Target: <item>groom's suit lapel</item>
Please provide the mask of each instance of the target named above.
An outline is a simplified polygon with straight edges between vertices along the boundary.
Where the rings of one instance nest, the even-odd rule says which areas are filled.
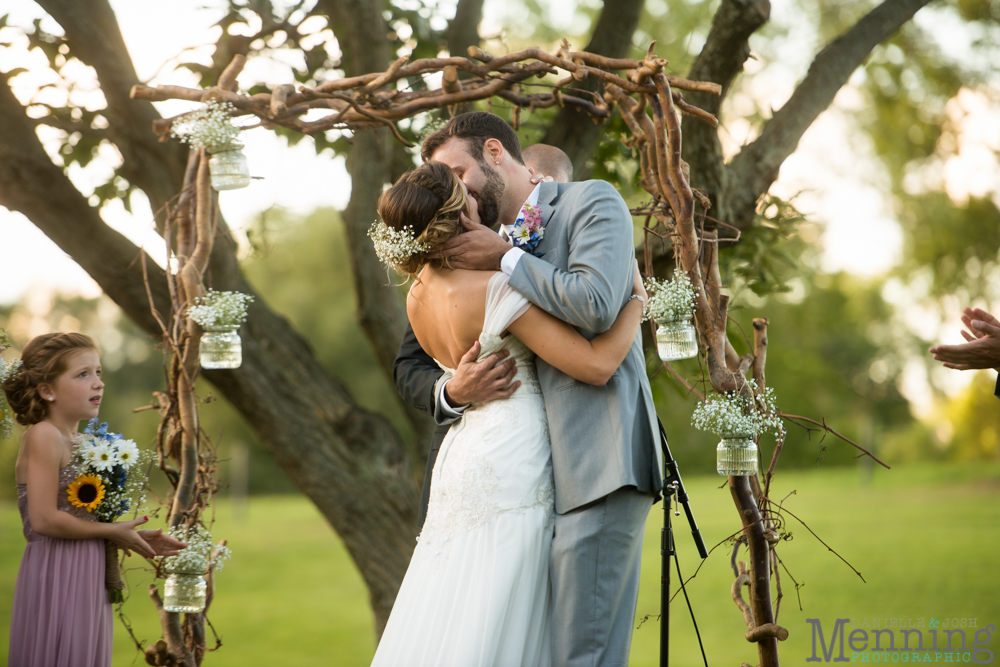
[[[541,184],[537,205],[541,211],[542,225],[547,230],[550,220],[555,212],[555,208],[560,195],[558,183],[552,182],[545,182]],[[553,235],[546,233],[543,237],[536,251],[539,252],[546,252],[550,243],[554,243],[551,239]]]

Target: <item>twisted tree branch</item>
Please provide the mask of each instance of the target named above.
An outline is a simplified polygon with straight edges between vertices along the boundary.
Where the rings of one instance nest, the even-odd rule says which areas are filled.
[[[785,105],[765,123],[759,137],[740,151],[729,164],[730,184],[727,200],[730,223],[741,229],[748,227],[752,222],[758,198],[768,190],[777,178],[781,164],[796,148],[803,134],[822,112],[827,109],[840,89],[844,86],[855,69],[863,63],[872,49],[896,31],[931,0],[887,0],[870,12],[845,33],[832,42],[817,55],[804,78]]]

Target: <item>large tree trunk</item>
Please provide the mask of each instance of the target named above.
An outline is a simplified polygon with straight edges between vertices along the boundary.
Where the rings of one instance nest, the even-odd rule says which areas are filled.
[[[692,92],[686,95],[690,102],[718,116],[724,99],[750,54],[749,37],[769,19],[770,5],[769,0],[724,0],[714,18],[711,30],[703,48],[688,74],[689,79],[716,82],[722,86],[722,94],[717,96],[706,93]],[[681,122],[684,141],[684,159],[690,164],[691,186],[705,191],[711,202],[711,217],[727,221],[730,216],[727,208],[728,176],[718,131],[697,118],[685,116]],[[709,222],[706,227],[711,229],[716,226]]]

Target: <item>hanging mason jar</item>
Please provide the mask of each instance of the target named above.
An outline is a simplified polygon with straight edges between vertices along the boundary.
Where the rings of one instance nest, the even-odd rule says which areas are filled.
[[[724,434],[717,447],[717,472],[724,476],[744,476],[757,474],[758,449],[752,437],[741,434]]]
[[[204,329],[200,343],[200,365],[206,369],[231,369],[240,368],[242,361],[242,342],[236,325],[227,327],[209,327]]]
[[[216,191],[220,191],[244,188],[250,184],[251,180],[247,158],[242,152],[243,144],[237,142],[233,142],[224,146],[209,147],[208,151],[211,156],[209,162],[212,186]]]
[[[691,319],[661,323],[657,322],[656,342],[659,357],[664,361],[670,361],[697,356],[698,350],[697,333]]]
[[[207,587],[206,577],[202,574],[171,572],[167,576],[164,588],[164,609],[169,612],[184,613],[198,613],[203,611],[206,605]]]

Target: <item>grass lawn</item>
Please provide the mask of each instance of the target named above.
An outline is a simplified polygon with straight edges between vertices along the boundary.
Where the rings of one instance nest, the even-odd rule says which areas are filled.
[[[779,647],[784,665],[803,665],[812,654],[810,617],[821,621],[828,641],[836,618],[859,619],[874,625],[874,619],[975,619],[978,629],[1000,621],[996,568],[1000,539],[1000,462],[877,469],[867,483],[856,468],[787,473],[776,478],[771,494],[804,521],[865,576],[866,583],[789,515],[787,527],[795,538],[778,546],[780,556],[801,587],[797,594],[791,579],[782,570],[783,597],[779,621],[791,634]],[[236,518],[227,502],[218,504],[216,534],[228,539],[235,555],[217,578],[217,597],[210,616],[224,646],[205,660],[208,665],[367,665],[376,647],[366,590],[343,546],[310,503],[300,497],[262,497],[251,500],[246,518]],[[723,544],[710,557],[688,587],[710,666],[757,664],[756,647],[745,642],[742,616],[730,599],[729,549]],[[653,616],[635,632],[630,664],[639,667],[657,665],[661,507],[651,511],[645,543],[638,617]],[[709,548],[739,529],[738,519],[722,477],[684,477],[694,511]],[[0,662],[6,659],[11,598],[23,545],[16,505],[0,503]],[[676,598],[671,609],[671,664],[682,666],[702,664],[683,596]],[[148,581],[136,570],[127,576],[134,595],[124,607],[138,638],[155,641],[160,632],[145,591]],[[675,536],[685,577],[693,574],[699,562],[683,516],[675,518]],[[143,664],[120,623],[115,628],[115,667]]]

